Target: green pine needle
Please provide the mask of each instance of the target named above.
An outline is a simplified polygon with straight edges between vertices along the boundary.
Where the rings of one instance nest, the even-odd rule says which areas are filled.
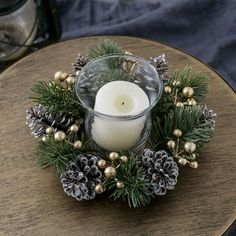
[[[107,55],[108,54],[123,53],[123,51],[121,47],[116,43],[109,39],[105,39],[101,40],[96,44],[91,45],[88,49],[87,51],[88,57],[91,60],[101,56]]]
[[[38,81],[33,87],[32,91],[33,93],[31,97],[30,98],[35,102],[49,109],[49,111],[55,114],[65,114],[70,115],[75,118],[79,118],[83,116],[84,114],[84,110],[81,105],[74,91],[68,91],[70,90],[64,88],[58,83],[50,83],[50,84],[44,81]]]
[[[199,72],[193,72],[189,66],[186,66],[182,72],[176,71],[173,73],[170,79],[169,83],[173,88],[174,86],[173,85],[174,81],[179,81],[180,85],[174,89],[174,93],[178,88],[178,96],[183,99],[184,98],[182,92],[183,88],[188,87],[189,87],[193,88],[194,92],[193,98],[199,103],[203,101],[204,101],[206,95],[208,91],[208,84],[209,78],[205,75]]]
[[[186,106],[181,108],[177,108],[173,110],[170,110],[168,114],[163,117],[162,121],[157,117],[153,115],[153,123],[152,132],[150,138],[150,144],[153,148],[155,146],[156,149],[163,149],[168,150],[167,142],[172,139],[176,139],[173,134],[174,129],[180,129],[183,133],[180,139],[180,148],[183,149],[184,143],[188,141],[193,142],[197,145],[196,153],[200,153],[203,150],[205,146],[210,140],[213,134],[213,130],[211,125],[205,121],[202,117],[203,113],[203,107],[199,105],[194,106]]]
[[[199,72],[193,72],[190,67],[186,66],[182,72],[181,72],[177,70],[172,74],[169,81],[168,86],[170,86],[172,90],[171,94],[167,94],[163,92],[162,96],[158,104],[154,109],[154,113],[159,116],[162,116],[168,113],[170,110],[175,109],[176,105],[175,102],[187,102],[188,97],[187,99],[183,96],[182,91],[185,87],[189,87],[193,88],[194,92],[193,97],[196,101],[198,103],[200,103],[204,101],[208,90],[208,86],[209,78],[203,74]],[[177,82],[179,82],[178,86],[173,85]]]
[[[71,160],[75,161],[78,157],[78,155],[84,153],[89,152],[87,151],[91,149],[90,146],[90,140],[82,140],[83,145],[81,149],[76,149],[74,148],[72,143],[76,140],[77,140],[77,136],[73,134],[70,138],[64,141],[60,142],[55,141],[54,137],[52,136],[47,136],[45,142],[43,141],[40,142],[38,153],[39,154],[38,165],[43,168],[46,168],[51,166],[56,168],[57,172],[60,174],[64,173],[67,165],[70,160]]]
[[[152,191],[151,193],[150,183],[145,177],[143,169],[137,166],[137,158],[135,155],[131,155],[128,159],[127,163],[123,164],[120,163],[119,167],[116,170],[116,177],[118,180],[123,182],[125,186],[124,188],[120,189],[116,187],[116,180],[112,180],[107,182],[106,185],[109,189],[114,190],[114,191],[111,195],[114,199],[115,200],[120,198],[128,202],[129,206],[134,208],[148,205],[153,197],[154,197]]]

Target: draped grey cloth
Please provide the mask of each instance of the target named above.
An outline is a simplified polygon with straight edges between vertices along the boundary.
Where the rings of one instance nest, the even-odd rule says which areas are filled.
[[[236,65],[236,1],[234,0],[142,0],[58,0],[59,7],[61,13],[63,29],[62,40],[89,35],[121,35],[142,37],[151,39],[166,43],[184,50],[199,58],[210,65],[223,75],[223,76],[236,90]]]

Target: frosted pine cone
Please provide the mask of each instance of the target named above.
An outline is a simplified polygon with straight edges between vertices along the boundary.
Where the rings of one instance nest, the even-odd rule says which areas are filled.
[[[178,172],[179,170],[177,165],[173,158],[169,156],[168,155],[165,151],[161,150],[156,152],[149,149],[145,149],[141,157],[141,161],[140,164],[144,168],[146,172],[146,176],[150,181],[155,195],[165,195],[167,190],[172,190],[176,184],[177,182]]]
[[[41,105],[36,105],[32,107],[31,107],[27,110],[26,111],[27,115],[26,116],[26,124],[33,130],[32,134],[36,137],[40,137],[45,134],[47,127],[51,126],[52,127],[56,130],[60,130],[67,131],[70,126],[74,123],[74,119],[65,115],[61,116],[56,116],[51,113]]]
[[[95,186],[102,183],[102,172],[99,170],[97,165],[98,159],[96,156],[90,155],[91,154],[85,155],[82,154],[78,156],[78,161],[74,162],[69,162],[67,166],[65,174],[61,175],[61,180],[65,193],[70,196],[75,197],[78,201],[85,200],[89,200],[94,199],[96,194],[95,190]]]
[[[73,68],[75,72],[79,71],[88,63],[89,59],[80,55],[79,53],[76,59],[75,63],[71,64],[73,65]]]
[[[215,117],[218,115],[212,111],[214,110],[209,110],[206,105],[203,110],[203,115],[204,121],[210,124],[213,131],[215,128]]]
[[[163,78],[164,80],[164,77],[168,70],[168,63],[165,58],[165,54],[163,54],[159,56],[154,58],[151,58],[151,62],[154,66],[158,72],[162,80]]]

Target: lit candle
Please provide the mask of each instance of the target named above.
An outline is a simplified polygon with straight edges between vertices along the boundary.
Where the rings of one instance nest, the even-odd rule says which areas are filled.
[[[97,116],[94,117],[94,121],[92,124],[92,128],[91,132],[93,140],[100,146],[105,149],[112,151],[126,150],[132,148],[136,144],[140,137],[145,124],[146,115],[141,116],[137,118],[131,119],[124,119],[120,120],[115,118],[117,116],[131,116],[139,114],[149,107],[149,100],[147,94],[137,85],[133,83],[125,81],[114,81],[108,83],[101,87],[97,93],[96,98],[94,109],[96,111],[108,115],[114,116],[115,119],[110,119]]]

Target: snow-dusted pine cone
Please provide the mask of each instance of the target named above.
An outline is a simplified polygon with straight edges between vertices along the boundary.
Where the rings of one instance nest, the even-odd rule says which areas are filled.
[[[165,54],[163,54],[159,56],[154,58],[151,58],[151,62],[154,66],[158,72],[162,80],[163,79],[164,81],[165,77],[164,79],[166,72],[167,74],[168,68],[168,63],[165,58]]]
[[[213,131],[215,128],[215,117],[218,115],[212,111],[214,110],[209,110],[206,105],[203,110],[203,115],[204,121],[210,124]]]
[[[79,53],[76,59],[75,63],[72,64],[73,68],[73,69],[75,72],[79,71],[88,63],[89,59],[80,55]]]
[[[26,124],[33,130],[32,133],[36,138],[41,136],[45,134],[47,127],[51,126],[52,127],[56,130],[60,130],[67,131],[70,126],[75,122],[74,119],[65,115],[61,116],[56,116],[51,113],[41,105],[36,105],[32,107],[31,107],[27,110],[26,111],[27,115],[26,116]]]
[[[95,186],[102,183],[102,173],[99,169],[97,165],[98,159],[97,157],[89,154],[88,155],[80,154],[78,157],[78,161],[74,162],[69,162],[65,173],[61,175],[61,180],[65,193],[70,196],[75,197],[78,201],[85,200],[90,200],[95,198],[96,194],[95,190]]]
[[[146,176],[150,181],[152,186],[153,192],[156,195],[165,195],[167,190],[172,190],[176,184],[177,182],[178,172],[179,170],[177,165],[173,158],[169,156],[168,155],[165,151],[161,150],[156,152],[149,149],[145,149],[142,154],[140,164],[145,170],[146,172]]]

